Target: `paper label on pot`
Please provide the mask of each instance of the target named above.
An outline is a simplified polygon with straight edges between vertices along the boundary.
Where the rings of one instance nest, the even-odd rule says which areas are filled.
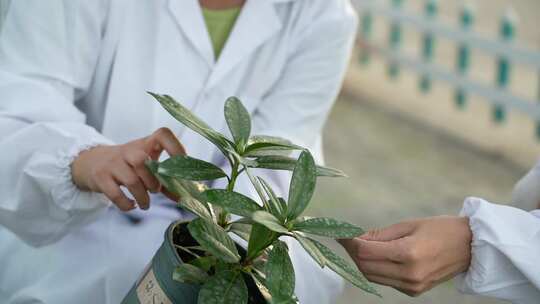
[[[138,285],[136,292],[137,292],[137,296],[141,304],[173,304],[161,288],[157,281],[152,268],[150,267]]]

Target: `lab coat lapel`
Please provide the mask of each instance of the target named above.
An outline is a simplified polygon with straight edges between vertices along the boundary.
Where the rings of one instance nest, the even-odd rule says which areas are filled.
[[[179,27],[198,53],[202,56],[209,66],[214,66],[214,55],[207,29],[202,14],[201,8],[198,0],[169,0],[169,8],[170,12],[176,21]]]
[[[207,88],[214,86],[232,69],[243,60],[244,60],[261,45],[278,32],[281,27],[281,21],[276,13],[273,1],[265,0],[247,0],[227,41],[207,84]]]

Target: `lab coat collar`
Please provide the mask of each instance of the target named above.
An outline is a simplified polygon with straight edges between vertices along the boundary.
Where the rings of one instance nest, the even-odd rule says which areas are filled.
[[[214,59],[214,54],[198,0],[170,0],[169,5],[172,14],[176,20],[182,31],[192,43],[196,50],[212,68],[212,72],[206,85],[206,88],[210,88],[219,82],[229,71],[246,58],[261,45],[279,31],[282,25],[280,19],[275,10],[275,2],[283,2],[283,0],[276,0],[272,1],[264,0],[247,0],[217,62]]]
[[[181,30],[193,46],[196,51],[202,56],[209,66],[212,66],[214,61],[214,55],[210,40],[202,14],[201,8],[198,0],[170,0],[168,5],[170,12],[176,21]]]

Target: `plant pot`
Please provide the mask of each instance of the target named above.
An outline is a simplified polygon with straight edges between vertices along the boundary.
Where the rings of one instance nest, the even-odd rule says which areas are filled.
[[[173,280],[173,273],[175,268],[183,263],[189,258],[185,253],[177,251],[174,245],[190,246],[199,245],[191,236],[187,228],[188,221],[178,221],[173,223],[166,229],[164,241],[139,279],[131,289],[122,302],[122,304],[151,304],[155,303],[166,304],[197,304],[199,290],[201,286],[199,285],[181,283]],[[252,280],[249,276],[245,276],[249,294],[249,304],[265,304],[267,303]],[[245,256],[245,251],[241,246],[237,245],[240,254]]]
[[[148,304],[152,303],[173,304],[171,303],[188,304],[197,303],[197,299],[200,286],[181,283],[173,280],[173,272],[176,267],[183,263],[174,246],[174,231],[179,227],[186,227],[189,221],[178,221],[173,223],[166,229],[164,241],[139,279],[134,285],[122,302],[122,304]]]

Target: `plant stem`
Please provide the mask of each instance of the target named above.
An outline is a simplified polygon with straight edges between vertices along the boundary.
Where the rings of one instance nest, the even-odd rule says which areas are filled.
[[[239,163],[236,159],[232,164],[231,172],[231,176],[230,176],[227,187],[227,191],[233,191],[237,178],[239,175]],[[218,222],[220,226],[225,227],[228,225],[229,217],[229,213],[223,210],[220,214]]]
[[[185,252],[187,252],[187,253],[192,255],[197,258],[198,258],[202,257],[198,255],[192,251],[187,248],[181,246],[176,244],[174,244],[175,247]]]
[[[229,191],[233,191],[235,186],[236,180],[239,174],[239,165],[238,161],[235,161],[233,164],[231,172],[231,178],[228,184],[227,189]]]

